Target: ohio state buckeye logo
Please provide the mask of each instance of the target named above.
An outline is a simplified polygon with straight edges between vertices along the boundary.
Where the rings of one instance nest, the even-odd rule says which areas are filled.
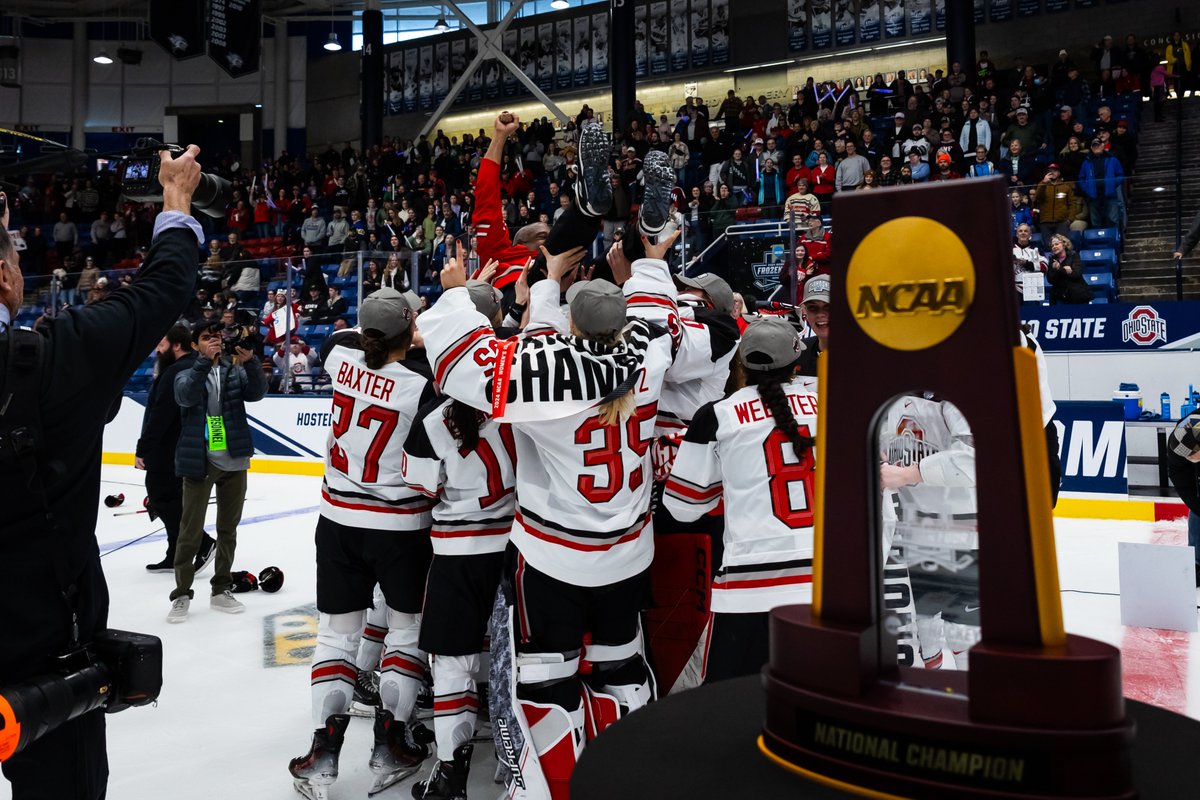
[[[1122,342],[1132,342],[1140,346],[1148,346],[1159,341],[1167,342],[1167,325],[1165,320],[1161,318],[1156,310],[1150,306],[1138,306],[1132,309],[1128,317],[1122,324]]]

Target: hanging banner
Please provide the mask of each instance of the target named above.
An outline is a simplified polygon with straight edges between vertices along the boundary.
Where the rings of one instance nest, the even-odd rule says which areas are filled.
[[[468,102],[482,102],[485,74],[490,65],[498,63],[491,59],[487,59],[474,70],[468,83],[467,92]],[[473,62],[478,53],[478,41],[473,37],[467,41],[467,63]]]
[[[573,85],[578,87],[588,85],[590,77],[591,57],[591,45],[590,16],[575,17],[574,24],[574,65]]]
[[[1045,0],[1046,12],[1051,13],[1066,11],[1070,6],[1070,0]]]
[[[538,76],[538,50],[537,31],[535,27],[527,27],[520,30],[520,59],[519,64],[524,75],[536,84]],[[530,94],[526,84],[518,83],[518,91],[523,94]]]
[[[467,40],[459,39],[450,44],[450,86],[453,87],[463,76],[469,63],[467,55]],[[454,100],[454,105],[460,105],[466,102],[468,98],[468,90],[470,79],[468,79],[467,84]]]
[[[205,0],[151,0],[149,7],[150,37],[178,61],[200,56],[205,53],[204,21],[205,17]]]
[[[788,35],[789,49],[793,51],[803,51],[807,49],[808,6],[808,0],[788,0]]]
[[[675,71],[686,71],[688,67],[689,42],[688,35],[688,0],[670,0],[669,22],[670,36],[670,70]]]
[[[551,91],[554,87],[554,68],[555,64],[554,41],[554,25],[547,23],[538,26],[537,67],[537,83],[540,89],[545,92]]]
[[[434,106],[433,81],[433,46],[420,47],[419,54],[419,109],[423,111],[432,110]]]
[[[639,5],[635,10],[635,31],[634,36],[635,78],[643,78],[649,75],[649,59],[648,26],[647,18],[648,10],[645,5]]]
[[[729,0],[712,0],[712,13],[710,31],[711,42],[710,47],[711,62],[714,66],[727,64],[730,58],[729,35]]]
[[[877,41],[881,38],[880,19],[880,0],[861,0],[859,14],[859,40],[864,43]]]
[[[884,0],[883,11],[883,25],[884,33],[887,38],[896,38],[903,37],[906,31],[905,18],[905,0]],[[922,0],[910,0],[909,4],[913,10],[913,32],[916,33],[916,7],[921,4]],[[924,6],[925,25],[930,25],[929,12],[929,0],[923,0]]]
[[[1075,0],[1075,8],[1096,8],[1099,4],[1099,0]]]
[[[991,0],[991,13],[990,18],[992,22],[1001,22],[1010,20],[1012,17],[1012,0]]]
[[[708,66],[710,58],[709,0],[691,0],[691,68],[699,68]]]
[[[524,52],[519,40],[521,35],[519,31],[509,30],[503,34],[503,51],[508,58],[519,69],[525,72]],[[504,68],[502,72],[503,96],[510,97],[517,95],[520,85],[517,78],[510,69]],[[490,100],[493,96],[492,91],[492,83],[485,81],[486,90]]]
[[[812,40],[813,49],[825,49],[831,47],[833,39],[832,22],[831,0],[810,0],[810,17]]]
[[[985,9],[986,0],[974,0],[973,5],[973,14],[975,24],[984,24],[986,17],[986,7]]]
[[[555,86],[559,89],[569,89],[574,83],[574,57],[573,27],[570,19],[557,21],[555,41],[556,53]]]
[[[440,105],[445,99],[449,92],[450,85],[449,80],[449,45],[446,41],[435,45],[434,73],[433,71],[435,105]]]
[[[261,52],[261,27],[262,17],[260,0],[209,0],[209,14],[206,32],[209,58],[230,76],[236,78],[257,72],[259,68]]]
[[[908,0],[908,13],[910,30],[913,35],[928,34],[933,30],[933,13],[931,0]],[[886,7],[885,9],[885,30],[886,28]]]
[[[405,83],[404,60],[404,52],[396,50],[389,54],[387,83],[387,97],[385,109],[387,114],[391,115],[403,113],[404,108],[404,89]]]
[[[592,14],[591,26],[592,30],[592,84],[604,84],[608,83],[609,23],[608,13]]]
[[[934,10],[935,26],[938,32],[942,32],[946,30],[946,10],[945,8],[946,0],[934,0]]]
[[[842,47],[854,44],[857,22],[854,7],[854,0],[835,0],[835,38],[837,46]]]
[[[1018,0],[1017,5],[1017,12],[1019,16],[1024,17],[1034,16],[1040,13],[1041,0]]]
[[[404,76],[403,91],[404,95],[403,104],[405,113],[411,113],[418,110],[418,52],[414,49],[404,50]]]
[[[667,2],[655,2],[650,5],[649,14],[650,70],[652,75],[666,75],[669,69],[669,52],[668,37],[669,23],[667,17]]]

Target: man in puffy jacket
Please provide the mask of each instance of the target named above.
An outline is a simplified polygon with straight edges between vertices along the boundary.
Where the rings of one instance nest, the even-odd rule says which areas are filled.
[[[1098,137],[1091,140],[1089,154],[1082,164],[1077,185],[1080,191],[1086,199],[1092,228],[1119,227],[1121,222],[1121,195],[1123,190],[1124,172],[1118,160],[1105,150],[1103,141]]]

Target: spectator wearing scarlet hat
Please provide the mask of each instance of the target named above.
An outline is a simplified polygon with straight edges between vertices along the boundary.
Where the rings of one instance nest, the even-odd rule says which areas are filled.
[[[931,176],[930,180],[937,182],[960,179],[962,176],[953,169],[951,156],[945,152],[940,152],[937,157],[936,162],[937,170]]]
[[[948,128],[943,128],[940,134],[940,140],[937,145],[936,150],[937,155],[945,154],[950,157],[952,165],[960,165],[964,160],[964,151],[956,140],[952,130]]]

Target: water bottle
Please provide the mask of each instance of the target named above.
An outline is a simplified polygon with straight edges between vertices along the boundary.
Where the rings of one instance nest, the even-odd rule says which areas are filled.
[[[1171,399],[1169,393],[1163,392],[1160,397],[1161,409],[1160,413],[1163,420],[1167,420],[1171,419]]]

